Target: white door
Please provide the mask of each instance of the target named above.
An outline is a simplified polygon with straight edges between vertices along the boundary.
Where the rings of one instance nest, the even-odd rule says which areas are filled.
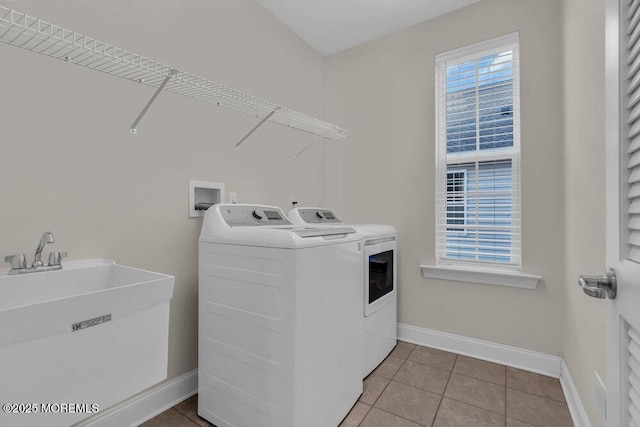
[[[607,300],[607,427],[640,427],[640,97],[640,0],[607,0],[606,20],[606,161],[607,263],[614,271],[617,284],[617,296]]]

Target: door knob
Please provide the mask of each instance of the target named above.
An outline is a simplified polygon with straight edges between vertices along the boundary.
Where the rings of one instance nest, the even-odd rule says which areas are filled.
[[[617,287],[615,271],[613,269],[609,268],[605,274],[600,276],[589,276],[583,275],[579,276],[579,285],[587,295],[597,298],[606,299],[613,299],[616,297]]]

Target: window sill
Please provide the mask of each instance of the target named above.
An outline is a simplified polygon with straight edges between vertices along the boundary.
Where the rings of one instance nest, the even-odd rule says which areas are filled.
[[[525,274],[520,272],[512,271],[495,270],[453,266],[442,266],[420,265],[424,278],[431,278],[464,282],[485,284],[530,289],[536,289],[539,281],[543,279],[541,276]]]

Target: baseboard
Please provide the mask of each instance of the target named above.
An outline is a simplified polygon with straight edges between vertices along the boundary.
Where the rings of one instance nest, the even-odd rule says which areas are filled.
[[[562,371],[562,361],[561,357],[514,347],[452,334],[404,324],[398,324],[398,339],[404,341],[460,354],[533,372],[552,377],[559,378]]]
[[[84,427],[110,427],[137,426],[161,413],[197,393],[197,369],[170,380],[163,382],[127,400],[105,410],[76,425]]]
[[[573,420],[576,427],[591,427],[591,424],[576,387],[573,381],[568,368],[568,367],[563,359],[560,378],[560,382],[564,393],[566,402],[568,406]]]

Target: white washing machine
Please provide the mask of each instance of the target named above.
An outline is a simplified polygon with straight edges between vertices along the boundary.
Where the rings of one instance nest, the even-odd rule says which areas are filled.
[[[198,414],[219,427],[235,426],[248,427],[336,427],[348,413],[362,392],[361,362],[363,319],[354,308],[363,303],[363,294],[352,286],[353,281],[363,280],[362,261],[362,237],[351,227],[330,229],[293,226],[278,207],[231,204],[212,206],[205,214],[199,241],[199,327]]]
[[[295,224],[311,226],[340,227],[348,226],[354,228],[363,236],[364,254],[361,263],[364,274],[363,280],[358,282],[363,293],[363,307],[361,314],[364,320],[363,351],[363,378],[376,368],[388,355],[396,345],[397,335],[397,233],[394,227],[387,225],[363,224],[346,224],[341,222],[331,210],[322,208],[311,208],[295,207],[288,214],[289,219]]]

